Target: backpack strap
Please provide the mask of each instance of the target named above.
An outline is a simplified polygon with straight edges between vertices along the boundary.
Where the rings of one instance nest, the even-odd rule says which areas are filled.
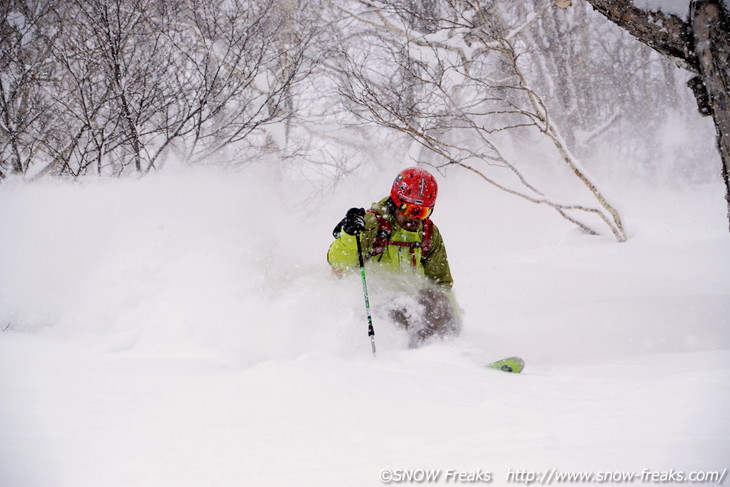
[[[432,241],[433,227],[433,223],[430,218],[426,218],[423,222],[423,234],[421,247],[422,249],[422,260],[425,258],[430,249]]]
[[[392,226],[381,214],[372,209],[365,210],[376,217],[378,228],[373,244],[367,255],[368,258],[382,254],[389,243],[392,232]]]

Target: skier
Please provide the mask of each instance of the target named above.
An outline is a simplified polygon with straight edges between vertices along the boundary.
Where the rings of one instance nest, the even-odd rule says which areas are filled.
[[[438,229],[430,219],[437,197],[437,181],[428,171],[418,168],[408,168],[399,173],[392,186],[390,195],[373,204],[370,209],[351,208],[333,232],[335,239],[328,250],[327,259],[336,275],[359,268],[356,235],[360,238],[363,251],[368,267],[376,271],[383,270],[401,277],[398,281],[405,284],[405,294],[416,297],[417,307],[397,305],[388,310],[394,322],[408,330],[411,339],[410,346],[416,347],[436,337],[440,338],[458,335],[461,326],[452,289],[453,281],[443,240]],[[395,298],[389,305],[400,302]]]

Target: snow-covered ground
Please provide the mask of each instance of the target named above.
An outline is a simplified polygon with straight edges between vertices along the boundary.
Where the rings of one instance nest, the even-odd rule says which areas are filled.
[[[218,486],[377,486],[384,476],[440,469],[439,484],[457,483],[446,471],[473,473],[461,479],[500,485],[538,479],[528,473],[720,471],[730,467],[730,240],[721,185],[665,189],[624,185],[610,189],[623,210],[632,239],[620,245],[611,238],[582,235],[553,212],[498,193],[461,173],[440,177],[441,195],[434,218],[445,237],[465,324],[464,334],[453,342],[408,351],[406,336],[377,312],[387,298],[376,278],[369,281],[379,356],[371,357],[359,275],[338,281],[330,273],[324,257],[332,228],[349,206],[369,204],[385,194],[396,171],[343,182],[334,194],[314,198],[301,182],[283,182],[262,171],[201,169],[155,174],[140,180],[69,183],[48,182],[0,187],[0,463],[0,485],[9,487]],[[483,369],[483,362],[515,354],[525,357],[528,366],[521,376]]]

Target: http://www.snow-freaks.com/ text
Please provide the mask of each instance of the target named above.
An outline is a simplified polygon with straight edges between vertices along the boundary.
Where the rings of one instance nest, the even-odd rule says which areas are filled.
[[[531,485],[547,485],[573,483],[579,484],[592,483],[604,484],[617,483],[674,484],[711,484],[720,485],[724,483],[728,472],[727,468],[721,471],[695,471],[687,472],[673,469],[662,471],[644,469],[640,472],[620,471],[599,471],[593,472],[565,471],[549,468],[543,471],[519,470],[509,469],[504,479],[508,483]],[[386,484],[425,484],[429,483],[462,484],[488,484],[498,480],[493,472],[480,469],[465,471],[450,469],[399,469],[385,469],[380,472],[380,481]]]

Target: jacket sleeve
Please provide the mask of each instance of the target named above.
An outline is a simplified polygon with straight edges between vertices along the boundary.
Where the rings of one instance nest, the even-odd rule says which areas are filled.
[[[434,225],[432,232],[431,242],[431,246],[426,256],[423,260],[425,275],[434,283],[451,288],[453,284],[453,279],[451,273],[445,246],[443,240],[437,227]]]
[[[340,272],[352,270],[359,268],[359,263],[357,253],[357,245],[355,236],[347,234],[343,229],[339,236],[332,243],[329,248],[327,255],[327,259],[330,265],[336,272]],[[365,218],[365,231],[360,236],[363,253],[367,254],[371,248],[374,241],[378,226],[376,217],[370,213],[366,213]]]

